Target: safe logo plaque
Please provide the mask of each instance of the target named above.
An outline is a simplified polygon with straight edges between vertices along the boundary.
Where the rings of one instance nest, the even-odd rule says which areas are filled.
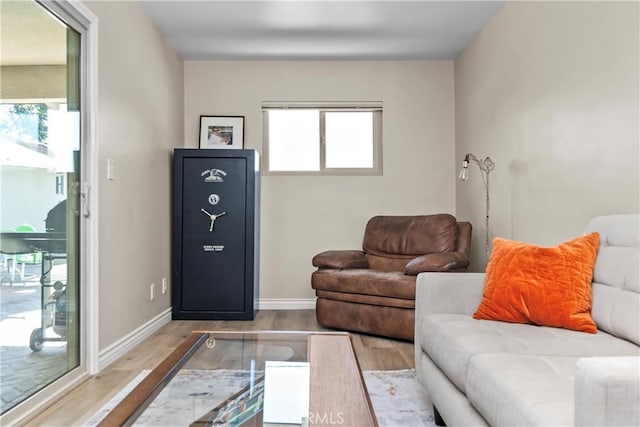
[[[210,183],[211,182],[224,182],[224,176],[225,178],[228,174],[224,171],[220,169],[212,168],[214,169],[209,169],[202,172],[200,176],[206,176],[204,180],[204,182]]]

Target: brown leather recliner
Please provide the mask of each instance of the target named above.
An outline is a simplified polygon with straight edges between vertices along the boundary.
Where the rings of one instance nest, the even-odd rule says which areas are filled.
[[[423,216],[377,216],[370,219],[366,226],[362,251],[352,250],[333,250],[320,253],[313,258],[313,265],[319,268],[312,275],[312,286],[316,291],[316,315],[318,323],[324,327],[361,332],[413,341],[414,335],[414,318],[416,275],[421,272],[444,272],[465,270],[469,263],[469,251],[472,228],[469,222],[457,222],[456,218],[448,214],[438,214]]]

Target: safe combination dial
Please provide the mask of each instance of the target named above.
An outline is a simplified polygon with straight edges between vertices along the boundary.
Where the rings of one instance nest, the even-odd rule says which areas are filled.
[[[222,213],[216,215],[210,213],[204,209],[201,209],[201,211],[209,217],[211,222],[210,221],[210,226],[209,231],[212,232],[213,230],[216,219],[224,215],[226,215],[226,212],[222,212]]]

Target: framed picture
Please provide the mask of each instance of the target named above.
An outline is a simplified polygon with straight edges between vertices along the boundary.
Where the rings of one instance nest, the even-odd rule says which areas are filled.
[[[244,116],[200,116],[200,139],[199,148],[204,149],[242,149],[244,136]]]

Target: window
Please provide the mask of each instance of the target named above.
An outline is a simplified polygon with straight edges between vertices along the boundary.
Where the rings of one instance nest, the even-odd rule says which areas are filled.
[[[382,103],[345,103],[344,104],[268,103],[263,103],[263,151],[265,162],[264,169],[266,173],[299,174],[337,174],[382,175],[381,145],[382,123]]]

